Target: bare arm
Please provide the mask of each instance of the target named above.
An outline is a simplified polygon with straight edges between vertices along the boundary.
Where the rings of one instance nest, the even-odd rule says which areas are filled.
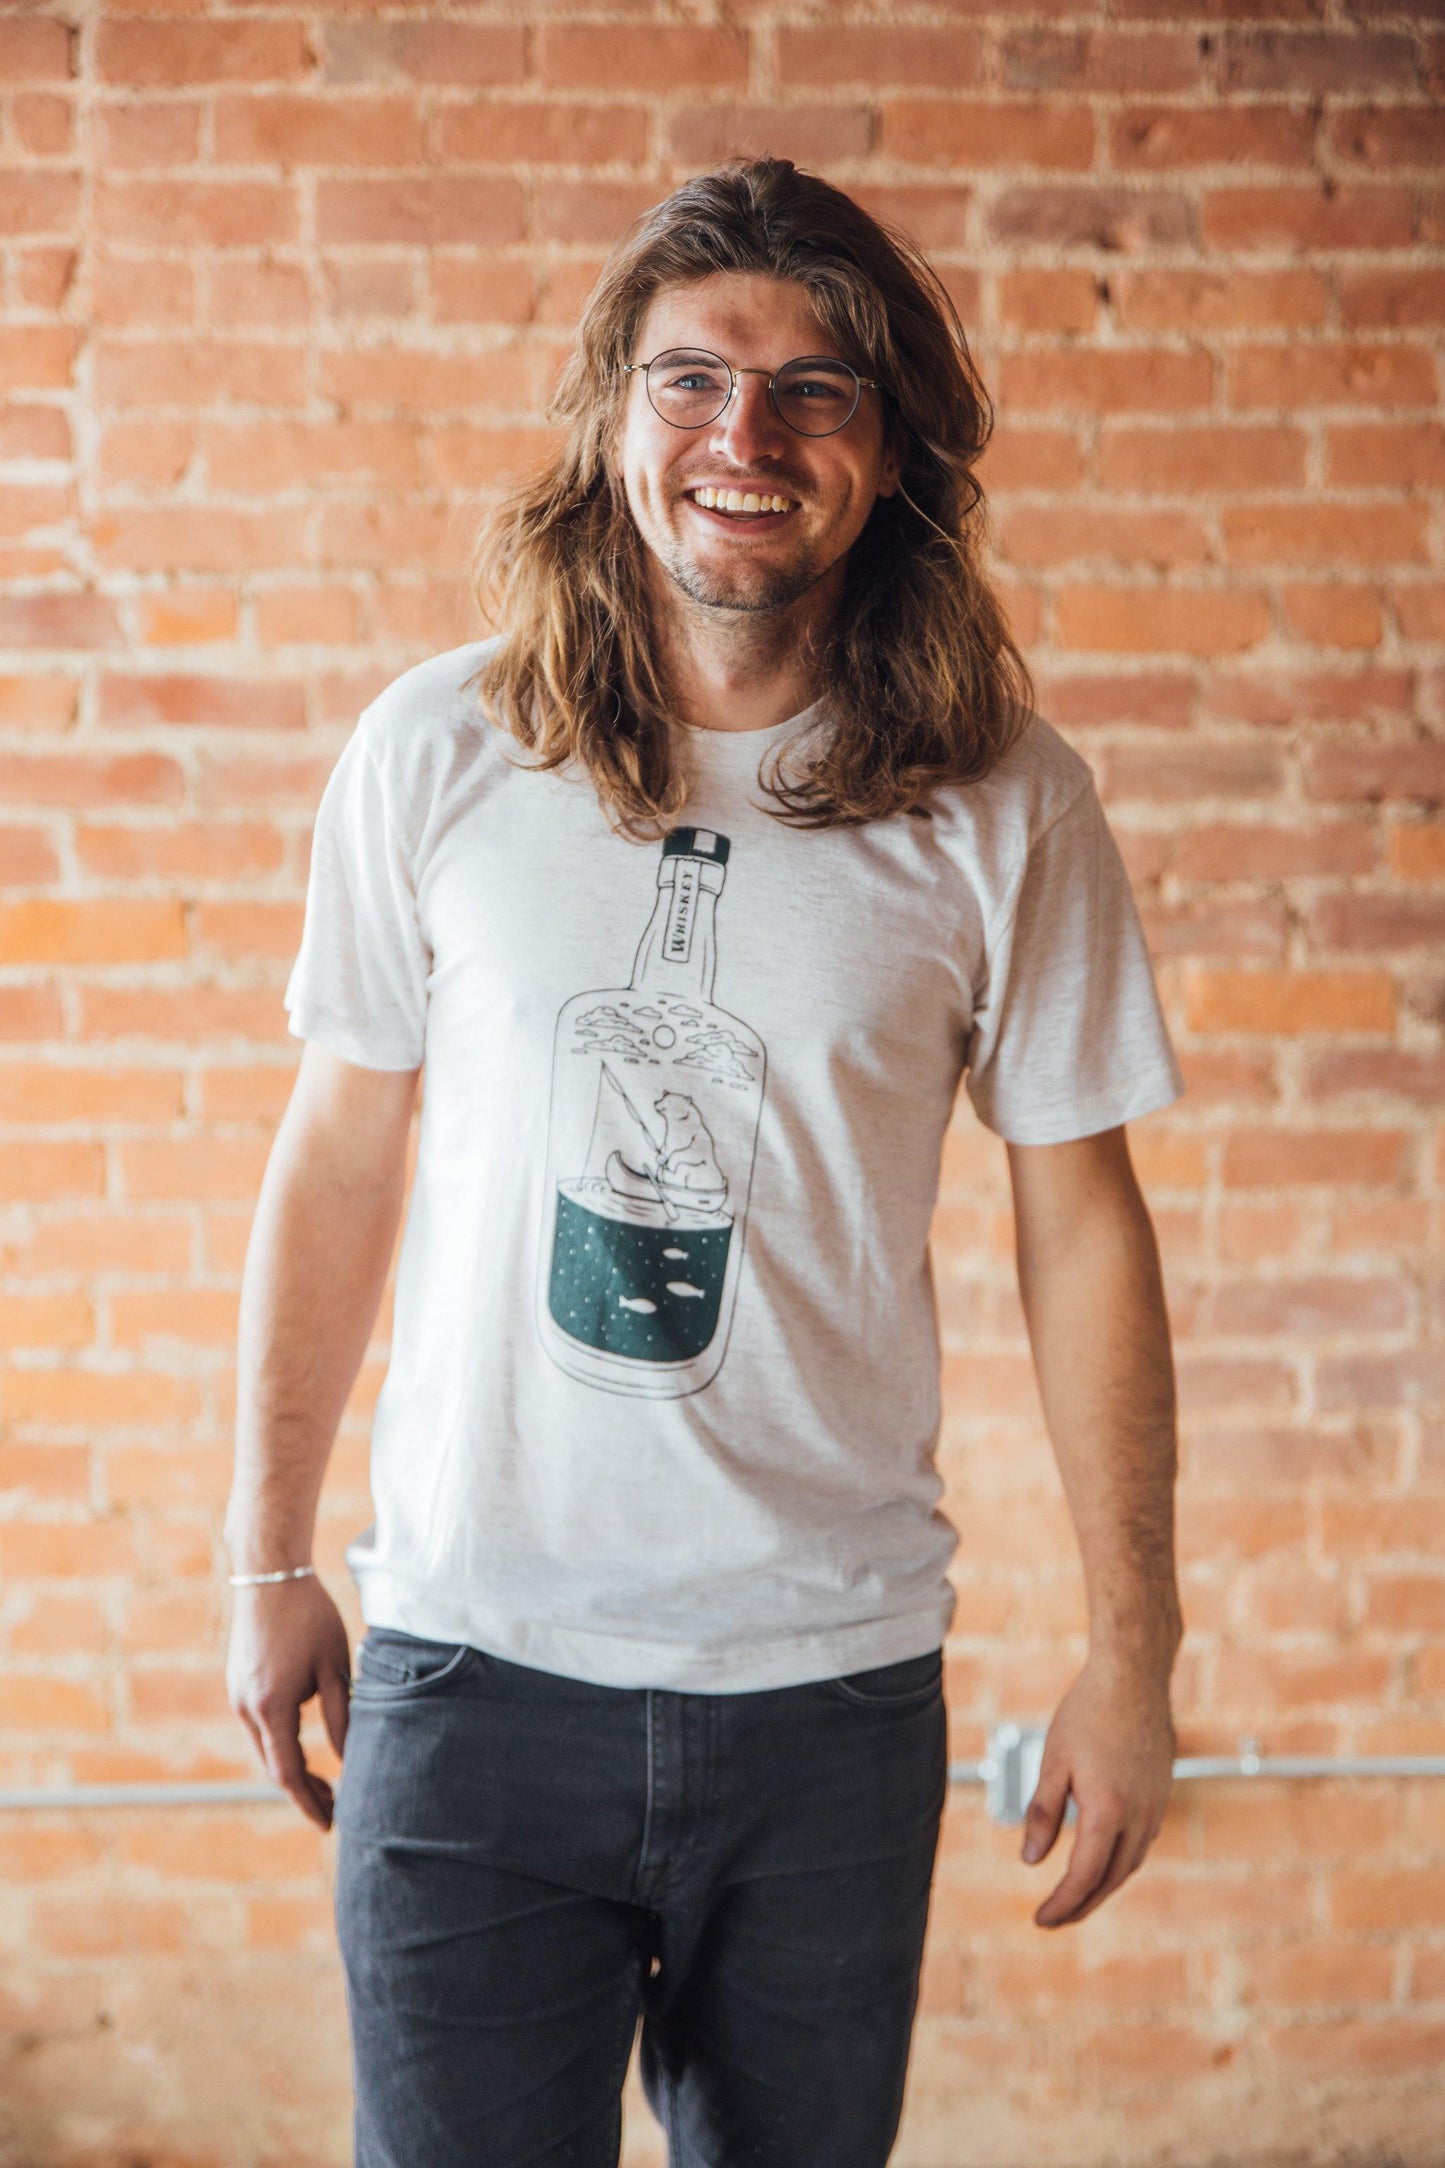
[[[1173,1362],[1157,1245],[1120,1128],[1053,1146],[1007,1147],[1014,1192],[1018,1277],[1044,1413],[1078,1540],[1088,1600],[1089,1654],[1084,1672],[1059,1711],[1048,1740],[1027,1830],[1040,1858],[1051,1848],[1072,1789],[1081,1823],[1067,1875],[1035,1917],[1044,1926],[1083,1916],[1141,1863],[1166,1807],[1174,1750],[1168,1683],[1183,1630],[1174,1559],[1174,1485],[1177,1469]]]
[[[224,1530],[233,1572],[264,1572],[309,1563],[318,1498],[335,1433],[368,1343],[386,1280],[404,1196],[407,1141],[418,1073],[364,1069],[309,1041],[263,1177],[243,1271],[238,1336],[238,1397],[235,1465]],[[246,1724],[269,1773],[321,1827],[331,1825],[331,1786],[305,1768],[299,1742],[300,1706],[318,1692],[332,1744],[342,1753],[348,1710],[349,1652],[344,1622],[319,1580],[307,1579],[235,1590],[226,1680],[231,1705]]]

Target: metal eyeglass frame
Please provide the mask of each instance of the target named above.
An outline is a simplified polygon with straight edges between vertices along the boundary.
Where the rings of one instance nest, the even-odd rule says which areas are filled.
[[[743,375],[752,374],[766,377],[769,401],[774,411],[795,434],[817,438],[838,433],[853,419],[858,409],[863,388],[885,389],[878,380],[863,377],[839,356],[807,355],[794,357],[774,373],[751,367],[736,369],[727,359],[706,349],[678,348],[666,349],[645,364],[621,364],[622,374],[643,373],[649,403],[666,425],[685,430],[712,426],[725,412],[736,392],[738,379]],[[820,431],[803,431],[781,414],[773,389],[776,376],[800,362],[827,362],[832,366],[848,370],[855,380],[855,398],[848,415],[831,429]],[[705,420],[694,423],[675,422],[659,411],[653,398],[647,374],[654,362],[664,358],[667,353],[680,353],[718,362],[728,371],[730,380],[727,394],[715,414]]]

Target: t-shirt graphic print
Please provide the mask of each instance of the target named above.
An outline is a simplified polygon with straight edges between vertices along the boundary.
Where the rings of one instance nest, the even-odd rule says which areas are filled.
[[[543,1346],[568,1376],[613,1392],[674,1397],[706,1387],[724,1358],[740,1270],[767,1059],[759,1034],[712,1000],[718,950],[716,912],[728,869],[730,838],[711,831],[679,826],[662,841],[655,904],[626,986],[578,992],[558,1015],[552,1076],[538,1314]]]

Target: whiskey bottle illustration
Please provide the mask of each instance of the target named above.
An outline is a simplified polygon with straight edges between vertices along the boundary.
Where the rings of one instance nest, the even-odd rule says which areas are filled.
[[[564,1003],[556,1023],[537,1299],[538,1328],[550,1357],[569,1375],[607,1390],[658,1397],[688,1394],[709,1383],[724,1358],[740,1272],[766,1061],[759,1035],[711,1000],[717,953],[715,915],[730,852],[727,836],[682,826],[665,836],[657,873],[657,897],[627,986],[581,992]]]

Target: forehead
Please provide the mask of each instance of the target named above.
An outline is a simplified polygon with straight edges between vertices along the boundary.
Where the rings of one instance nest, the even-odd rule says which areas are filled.
[[[647,358],[674,345],[697,345],[737,362],[778,364],[800,353],[841,355],[841,351],[815,311],[806,289],[795,281],[783,281],[763,275],[722,272],[685,285],[664,287],[654,294],[638,326],[636,358]]]

